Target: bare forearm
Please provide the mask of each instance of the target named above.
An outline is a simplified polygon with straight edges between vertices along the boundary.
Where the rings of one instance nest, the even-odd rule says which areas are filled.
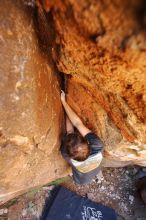
[[[64,101],[62,103],[66,112],[66,113],[68,116],[70,120],[75,127],[80,123],[82,123],[82,122],[78,116],[71,108],[67,103],[68,102]]]
[[[72,123],[67,115],[66,116],[66,132],[69,133],[74,133],[74,128]]]
[[[67,115],[71,122],[78,130],[83,137],[90,132],[91,132],[82,122],[78,116],[71,108],[67,103],[65,98],[65,94],[64,91],[61,91],[61,100]],[[68,130],[70,130],[69,128]]]

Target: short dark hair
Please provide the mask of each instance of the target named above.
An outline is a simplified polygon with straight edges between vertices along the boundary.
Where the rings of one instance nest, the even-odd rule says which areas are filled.
[[[90,154],[90,149],[87,143],[87,142],[80,134],[76,133],[69,133],[71,134],[67,134],[64,140],[64,144],[63,142],[64,147],[66,150],[70,158],[71,158],[78,161],[83,161],[87,159]]]

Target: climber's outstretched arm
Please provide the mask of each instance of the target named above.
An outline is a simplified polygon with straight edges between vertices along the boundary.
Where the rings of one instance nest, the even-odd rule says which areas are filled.
[[[65,98],[65,94],[62,90],[61,95],[61,100],[67,115],[74,126],[78,129],[82,136],[84,136],[88,133],[92,131],[90,130],[83,124],[81,120],[78,116],[71,108],[67,103]]]
[[[72,133],[74,133],[74,129],[73,125],[67,115],[66,116],[66,130],[67,134]]]

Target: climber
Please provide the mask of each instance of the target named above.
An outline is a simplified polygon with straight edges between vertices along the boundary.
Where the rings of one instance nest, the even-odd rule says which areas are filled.
[[[72,168],[73,180],[74,178],[75,183],[80,184],[86,184],[90,183],[95,176],[100,173],[101,173],[101,162],[103,157],[102,154],[103,148],[103,144],[99,137],[90,130],[84,125],[80,119],[67,103],[66,100],[65,94],[62,90],[61,95],[61,101],[65,110],[66,114],[66,134],[64,138],[63,139],[60,150],[63,157],[71,166]]]

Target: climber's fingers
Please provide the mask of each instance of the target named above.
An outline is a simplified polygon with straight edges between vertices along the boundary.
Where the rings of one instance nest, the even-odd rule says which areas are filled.
[[[65,93],[62,89],[61,92],[61,101],[64,101],[65,99],[66,94]]]

